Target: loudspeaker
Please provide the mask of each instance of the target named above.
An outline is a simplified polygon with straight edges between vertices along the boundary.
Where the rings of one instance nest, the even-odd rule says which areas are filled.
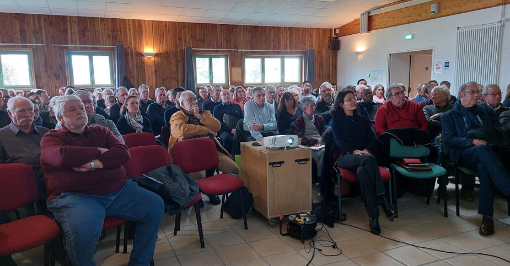
[[[333,38],[331,41],[331,50],[340,50],[340,40],[336,38]]]

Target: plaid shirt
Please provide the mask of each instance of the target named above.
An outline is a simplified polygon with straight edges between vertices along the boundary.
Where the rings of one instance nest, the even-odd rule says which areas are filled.
[[[317,139],[313,138],[308,138],[304,136],[305,132],[305,124],[303,116],[300,116],[295,120],[294,125],[294,131],[296,135],[300,138],[302,138],[301,140],[301,144],[304,145],[314,145],[319,142],[318,141]],[[327,128],[324,120],[322,116],[317,114],[314,114],[314,124],[316,127],[320,135],[322,135]]]

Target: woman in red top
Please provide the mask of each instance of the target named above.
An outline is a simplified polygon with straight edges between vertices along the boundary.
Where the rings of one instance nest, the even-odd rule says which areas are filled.
[[[232,103],[235,103],[240,105],[242,110],[244,111],[244,104],[250,100],[246,97],[246,93],[245,90],[242,86],[238,86],[234,91],[234,96],[232,100]]]

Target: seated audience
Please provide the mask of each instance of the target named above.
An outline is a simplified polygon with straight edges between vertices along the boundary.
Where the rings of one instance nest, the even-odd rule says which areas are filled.
[[[142,115],[139,109],[139,100],[137,96],[130,95],[126,99],[125,103],[121,109],[121,117],[116,124],[119,131],[122,135],[133,133],[148,132],[153,133],[151,128],[151,121],[147,117]]]
[[[253,90],[253,100],[249,101],[245,104],[243,129],[246,131],[245,136],[245,141],[251,141],[255,140],[259,141],[263,140],[263,137],[270,136],[278,134],[275,113],[274,108],[266,104],[265,99],[265,94],[264,90],[260,87],[254,87]]]
[[[437,137],[441,132],[441,116],[449,110],[453,109],[453,105],[449,103],[450,99],[450,92],[446,86],[441,85],[433,88],[431,92],[431,98],[434,104],[423,107],[424,114],[428,122],[429,134],[432,137]],[[435,140],[440,140],[440,138],[438,139]]]
[[[101,91],[100,87],[98,91],[96,87],[96,90],[94,90],[93,94],[96,100],[96,106],[98,102],[102,102],[103,106],[104,104],[104,102],[102,90]],[[97,106],[103,108],[103,109],[106,107],[99,106]]]
[[[399,128],[414,127],[419,128],[428,133],[428,127],[426,118],[422,109],[418,103],[405,99],[405,88],[402,84],[398,83],[396,84],[392,84],[388,89],[386,93],[386,98],[388,102],[379,107],[375,117],[374,125],[377,137],[389,129]]]
[[[6,126],[0,129],[0,163],[4,164],[13,163],[23,163],[29,165],[34,171],[37,181],[41,199],[46,198],[46,189],[40,164],[40,152],[41,154],[40,144],[41,138],[50,130],[34,124],[34,109],[38,105],[33,103],[31,100],[26,98],[17,96],[10,99],[8,103],[8,107],[7,111],[12,122]]]
[[[360,79],[357,81],[357,85],[362,85],[366,86],[367,85],[367,81],[364,79]]]
[[[265,99],[266,97],[266,103],[270,105],[275,109],[275,113],[277,113],[278,107],[278,103],[275,99],[276,95],[276,87],[273,85],[267,85],[264,89],[266,94]]]
[[[202,108],[203,104],[204,101],[205,103],[205,100],[209,99],[208,91],[206,87],[204,86],[203,86],[199,88],[198,93],[199,96],[196,98],[198,98],[198,102],[197,103],[200,108]],[[176,99],[177,101],[179,100],[177,99]]]
[[[185,89],[181,87],[177,87],[179,88],[174,88],[172,91],[172,97],[173,105],[167,108],[164,113],[164,118],[165,124],[168,128],[170,131],[170,119],[173,114],[177,112],[181,109],[178,100],[180,96]]]
[[[37,101],[33,100],[30,101],[34,104],[34,124],[38,126],[42,126],[43,122],[42,118],[40,116],[40,106]]]
[[[8,94],[12,99],[12,97],[16,97],[17,95],[16,96],[16,91],[13,89],[8,89]]]
[[[0,128],[2,128],[10,124],[11,122],[11,120],[8,113],[3,107],[4,104],[3,99],[3,93],[5,92],[0,91]]]
[[[72,95],[59,97],[53,109],[62,126],[59,130],[53,130],[45,135],[41,140],[41,163],[47,187],[48,197],[48,208],[53,214],[65,234],[67,254],[73,265],[95,265],[93,258],[101,233],[104,220],[106,216],[113,216],[136,222],[133,246],[130,257],[130,265],[149,265],[153,257],[156,239],[164,210],[164,203],[158,195],[140,187],[135,183],[127,178],[125,170],[122,166],[130,157],[126,146],[119,141],[107,128],[99,126],[87,126],[87,117],[85,108],[79,97]]]
[[[253,93],[252,92],[252,87],[247,87],[245,90],[246,94],[246,98],[250,100],[254,97]]]
[[[174,99],[172,97],[172,93],[173,89],[168,89],[170,90],[166,90],[166,95],[167,99],[166,104],[167,104],[167,108],[174,105]]]
[[[369,153],[376,147],[376,139],[371,128],[371,123],[365,116],[359,115],[355,96],[352,91],[347,90],[338,93],[332,112],[334,116],[332,120],[332,130],[336,145],[341,150],[341,154],[337,162],[337,166],[356,173],[358,177],[358,182],[369,218],[369,224],[371,232],[378,235],[381,231],[378,220],[379,216],[378,202],[381,204],[386,215],[391,218],[395,214],[385,195],[386,193],[385,187],[381,177],[376,158]]]
[[[200,111],[195,94],[190,91],[183,91],[179,98],[179,105],[181,106],[181,110],[172,115],[170,120],[171,130],[171,134],[168,146],[170,150],[177,141],[194,138],[208,138],[210,134],[217,145],[219,161],[218,170],[222,172],[237,175],[239,174],[239,168],[230,155],[216,139],[217,133],[221,128],[221,124],[208,110]]]
[[[384,87],[380,84],[378,84],[374,87],[373,92],[373,98],[374,102],[383,104],[387,101],[386,100],[384,97]]]
[[[428,105],[434,104],[433,103],[430,97],[431,93],[431,91],[434,87],[433,84],[427,84],[422,87],[423,98],[426,98],[420,102],[419,103],[422,108]]]
[[[288,92],[292,94],[297,103],[299,103],[300,99],[300,91],[302,89],[294,85],[290,87],[289,88],[287,92]],[[279,103],[279,105],[281,101],[281,97]],[[283,98],[283,95],[282,96]]]
[[[115,94],[117,101],[115,104],[110,107],[109,112],[110,119],[115,123],[117,123],[121,116],[120,111],[120,110],[124,103],[126,98],[128,95],[128,91],[126,87],[121,86],[116,89]]]
[[[280,134],[294,134],[294,127],[291,128],[291,123],[295,121],[299,117],[302,115],[303,111],[299,108],[298,103],[290,92],[285,92],[282,97],[279,104],[278,108],[279,110],[277,118],[277,124],[278,130]],[[314,101],[316,99],[312,98]]]
[[[425,85],[427,85],[427,83],[420,83],[417,88],[417,94],[416,98],[412,99],[413,102],[419,103],[424,100],[426,99],[423,94],[423,92],[422,90]],[[405,92],[405,89],[404,90]]]
[[[321,116],[324,120],[327,125],[331,121],[332,115],[331,117],[330,111],[333,105],[334,101],[333,95],[334,91],[332,88],[332,84],[328,82],[323,82],[320,87],[319,90],[320,99],[317,103],[315,111],[315,113]]]
[[[450,149],[451,160],[458,163],[463,166],[477,171],[480,182],[479,204],[478,213],[483,216],[481,225],[479,231],[480,235],[487,236],[494,234],[493,205],[495,190],[497,189],[502,192],[505,197],[510,197],[510,175],[490,145],[485,140],[468,137],[468,131],[489,127],[500,126],[498,119],[494,112],[488,108],[483,106],[476,106],[482,92],[479,88],[476,82],[469,82],[461,86],[459,90],[459,99],[455,104],[454,109],[443,115],[441,119],[442,124],[443,140],[449,145]]]
[[[437,81],[435,80],[431,80],[426,84],[431,84],[433,88],[434,87],[435,87],[439,85]]]
[[[49,100],[50,100],[48,95],[46,91],[41,89],[36,89],[35,91],[36,95],[38,95],[39,96],[41,100],[40,111],[46,111],[48,108]],[[15,96],[11,95],[9,96],[13,97]]]
[[[5,89],[1,89],[0,87],[0,93],[2,93],[2,100],[3,104],[2,106],[2,110],[7,110],[7,103],[10,98],[11,98],[7,90]]]
[[[359,103],[360,107],[364,108],[367,110],[369,118],[372,122],[374,120],[377,110],[382,104],[378,103],[373,100],[373,94],[372,89],[368,86],[364,86],[366,87],[361,88],[360,92],[361,96],[361,100]]]
[[[243,119],[244,115],[243,111],[239,105],[231,102],[230,94],[228,89],[223,89],[221,93],[221,99],[222,103],[218,105],[214,108],[213,115],[219,122],[220,120],[221,128],[217,133],[218,137],[222,140],[222,143],[226,150],[230,152],[232,149],[233,136],[234,136],[236,128],[232,125],[228,125],[224,121],[224,115],[229,115],[239,119]]]
[[[106,104],[106,108],[104,109],[105,113],[108,113],[106,114],[110,115],[110,110],[111,106],[115,105],[116,103],[116,98],[114,96],[110,95],[107,99],[105,103]]]
[[[205,101],[204,102],[202,108],[203,111],[208,110],[212,114],[214,109],[217,105],[221,104],[221,99],[220,95],[222,90],[223,90],[222,86],[218,85],[214,85],[214,88],[210,96],[212,96],[210,98]]]
[[[451,86],[450,82],[446,81],[443,81],[439,84],[442,85],[443,85],[447,87],[448,89],[449,90],[450,90],[450,86]],[[450,105],[451,103],[452,105],[456,102],[457,98],[453,95],[451,95],[450,101]]]
[[[32,91],[27,94],[26,98],[36,101],[38,106],[39,106],[39,109],[42,109],[43,108],[43,104],[41,99],[39,95],[38,95],[33,91]]]
[[[509,108],[510,108],[510,83],[507,87],[505,98],[505,99],[502,104],[504,107]]]
[[[55,105],[56,99],[58,99],[59,96],[55,96],[51,98],[49,103],[48,106],[48,110],[40,113],[41,116],[43,120],[43,126],[48,128],[51,129],[55,129],[56,123],[57,125],[57,120],[53,111],[53,106]]]
[[[347,90],[352,91],[355,96],[357,100],[361,100],[361,94],[357,92],[357,88],[359,87],[362,88],[367,86],[363,84],[363,80],[361,80],[362,84],[356,86],[350,85],[348,85],[344,88],[341,90],[343,91]],[[358,113],[359,111],[360,115],[363,115],[370,119],[368,112],[364,107],[359,104],[359,101],[357,105],[358,107]],[[358,97],[359,95],[359,99]]]
[[[246,97],[246,92],[244,88],[241,86],[237,86],[234,92],[234,96],[232,100],[232,103],[239,104],[242,110],[244,111],[244,107],[247,102],[251,100]]]
[[[500,87],[496,84],[489,84],[485,86],[484,86],[482,90],[482,96],[485,102],[486,103],[482,104],[492,109],[495,113],[498,118],[502,112],[509,110],[509,109],[505,107],[501,104],[502,94]]]
[[[136,97],[140,96],[138,94],[138,90],[137,92],[136,88],[130,88],[128,91],[128,95],[133,96],[138,96]]]
[[[305,80],[304,82],[303,80],[301,94],[299,95],[301,100],[304,97],[311,97],[315,100],[313,101],[317,101],[317,97],[312,94],[313,88],[312,84],[308,81]]]
[[[148,106],[154,102],[153,100],[149,99],[149,88],[147,85],[143,84],[139,86],[138,91],[139,96],[140,100],[140,105],[139,107],[142,114],[142,115],[147,116],[147,112]]]
[[[59,95],[60,96],[66,95],[65,94],[66,87],[61,87],[58,89]]]
[[[303,97],[300,103],[300,106],[303,111],[302,115],[295,120],[294,130],[294,134],[301,138],[301,144],[308,146],[318,146],[322,145],[322,135],[327,129],[325,122],[321,115],[315,113],[316,105],[314,100],[310,97]],[[323,169],[324,155],[325,149],[321,149],[319,150],[312,150],[312,159],[316,160],[317,166],[317,177],[320,179],[323,175]]]
[[[153,134],[157,136],[161,134],[161,126],[165,125],[164,116],[165,109],[169,106],[166,104],[167,99],[165,90],[160,87],[155,90],[156,102],[150,104],[147,109],[147,116],[150,120],[152,126],[152,130]]]
[[[285,89],[283,85],[278,85],[276,88],[276,96],[275,100],[278,102],[279,102],[281,97],[285,91]]]
[[[24,97],[25,95],[24,91],[20,90],[17,90],[16,92],[16,96],[19,96]]]

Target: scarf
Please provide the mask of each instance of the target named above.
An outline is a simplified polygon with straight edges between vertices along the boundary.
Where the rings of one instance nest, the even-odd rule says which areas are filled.
[[[133,118],[127,111],[126,114],[124,116],[129,126],[130,125],[134,130],[135,128],[136,133],[139,133],[143,131],[143,118],[140,111],[138,111],[135,118]]]
[[[460,100],[456,101],[456,102],[454,106],[454,110],[462,114],[465,124],[465,126],[468,131],[472,129],[476,129],[482,126],[482,121],[478,114],[479,108],[475,105],[467,108],[461,105],[461,101]]]

